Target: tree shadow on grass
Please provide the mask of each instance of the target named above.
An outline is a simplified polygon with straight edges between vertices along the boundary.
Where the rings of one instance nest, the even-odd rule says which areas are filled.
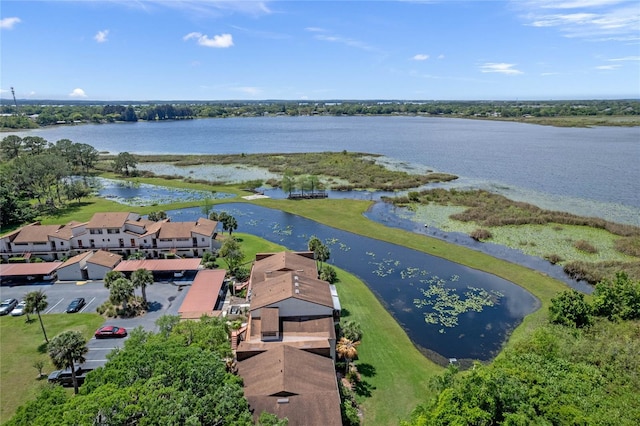
[[[375,366],[372,365],[367,363],[358,363],[357,366],[357,371],[363,376],[368,377],[372,377],[376,375],[376,371]]]
[[[344,308],[342,308],[340,312],[340,316],[341,318],[345,318],[350,316],[350,313],[348,309]]]
[[[48,343],[44,342],[37,347],[38,354],[39,353],[43,354],[47,353],[48,345]]]
[[[357,395],[363,397],[371,397],[372,395],[372,391],[377,389],[365,380],[360,380],[358,381],[353,386],[353,390],[356,394]]]

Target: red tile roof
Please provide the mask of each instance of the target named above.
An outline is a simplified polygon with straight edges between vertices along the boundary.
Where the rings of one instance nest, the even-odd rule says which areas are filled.
[[[93,254],[88,260],[87,258],[87,263],[90,263],[110,268],[113,268],[122,261],[123,257],[121,255],[103,250],[96,250]]]
[[[221,269],[214,269],[210,270],[202,270],[198,272],[185,297],[178,311],[182,319],[195,319],[199,318],[203,315],[213,315],[214,311],[226,273],[226,271]]]
[[[300,275],[296,272],[288,272],[283,274],[252,285],[251,310],[257,309],[274,304],[287,299],[293,298],[333,308],[333,299],[331,294],[330,285],[325,281]]]
[[[126,260],[119,263],[113,270],[124,272],[132,272],[138,269],[146,269],[150,271],[183,271],[199,270],[201,259],[197,258],[188,258],[186,259],[155,259],[133,260]]]
[[[119,228],[123,227],[126,221],[128,220],[131,213],[127,212],[103,212],[99,213],[95,213],[87,224],[86,226],[88,229],[97,228]]]
[[[37,263],[30,263],[8,264],[0,264],[0,276],[22,276],[45,275],[50,275],[64,263],[61,262],[41,262]]]

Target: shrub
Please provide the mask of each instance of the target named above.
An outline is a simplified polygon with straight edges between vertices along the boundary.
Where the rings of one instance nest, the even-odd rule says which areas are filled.
[[[550,255],[545,255],[544,258],[552,264],[557,264],[563,261],[564,259],[560,256],[556,254],[548,254]]]
[[[492,235],[490,231],[486,229],[482,229],[478,228],[473,231],[469,234],[471,238],[472,238],[477,241],[481,241],[486,240],[492,238]]]
[[[337,274],[335,270],[332,266],[326,265],[324,265],[320,273],[320,279],[328,282],[331,284],[333,284],[337,282]]]
[[[594,254],[598,252],[597,248],[585,240],[579,240],[574,243],[574,247],[578,250],[587,253]]]
[[[614,246],[616,250],[624,254],[631,256],[640,257],[640,237],[636,236],[634,237],[624,237],[616,240]]]
[[[581,328],[591,324],[591,319],[592,307],[584,300],[584,294],[573,290],[565,290],[557,297],[552,299],[549,309],[549,313],[550,321],[554,323]]]

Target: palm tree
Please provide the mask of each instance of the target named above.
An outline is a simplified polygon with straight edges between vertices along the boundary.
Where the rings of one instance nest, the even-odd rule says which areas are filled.
[[[133,295],[134,291],[134,287],[130,280],[123,277],[114,281],[110,286],[110,300],[113,304],[117,305],[122,304],[123,311],[126,313],[127,311],[127,304],[129,300]]]
[[[143,301],[145,307],[147,306],[146,287],[148,285],[153,285],[154,281],[153,273],[147,269],[141,268],[132,273],[131,277],[131,281],[134,288],[140,288],[141,290]]]
[[[312,236],[308,242],[308,249],[314,252],[314,257],[317,263],[317,267],[319,274],[322,269],[322,263],[326,261],[330,258],[330,251],[328,247],[322,243],[322,242],[317,236]]]
[[[48,352],[54,365],[58,368],[70,369],[72,373],[72,379],[75,394],[78,394],[78,385],[76,375],[75,362],[82,363],[85,361],[84,355],[88,352],[85,340],[80,332],[76,331],[66,331],[52,339],[48,346]]]
[[[106,273],[103,280],[104,280],[104,284],[105,288],[109,289],[112,283],[118,279],[120,278],[124,278],[124,274],[123,273],[118,271],[113,270]]]
[[[342,337],[338,342],[336,347],[336,351],[339,356],[345,359],[346,363],[346,367],[345,374],[349,371],[350,362],[357,357],[357,348],[361,341],[352,341],[344,337]]]
[[[49,343],[49,342],[43,323],[40,312],[46,309],[48,305],[47,298],[46,294],[41,290],[39,290],[30,292],[25,295],[25,300],[26,304],[25,309],[26,312],[31,312],[36,311],[38,316],[44,337],[46,342]]]

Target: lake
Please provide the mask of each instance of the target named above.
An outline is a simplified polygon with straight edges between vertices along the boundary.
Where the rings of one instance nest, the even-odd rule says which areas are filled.
[[[568,211],[579,215],[602,217],[608,220],[640,226],[640,128],[606,127],[588,128],[563,128],[506,122],[428,117],[385,116],[377,117],[324,117],[276,117],[207,119],[150,123],[146,122],[93,125],[61,126],[13,133],[21,136],[38,135],[52,142],[66,138],[78,143],[87,143],[99,150],[114,153],[126,151],[134,153],[197,154],[305,152],[340,151],[364,152],[384,155],[394,166],[409,171],[421,172],[432,170],[455,174],[461,177],[445,187],[484,188],[516,200],[526,201],[548,209]]]

